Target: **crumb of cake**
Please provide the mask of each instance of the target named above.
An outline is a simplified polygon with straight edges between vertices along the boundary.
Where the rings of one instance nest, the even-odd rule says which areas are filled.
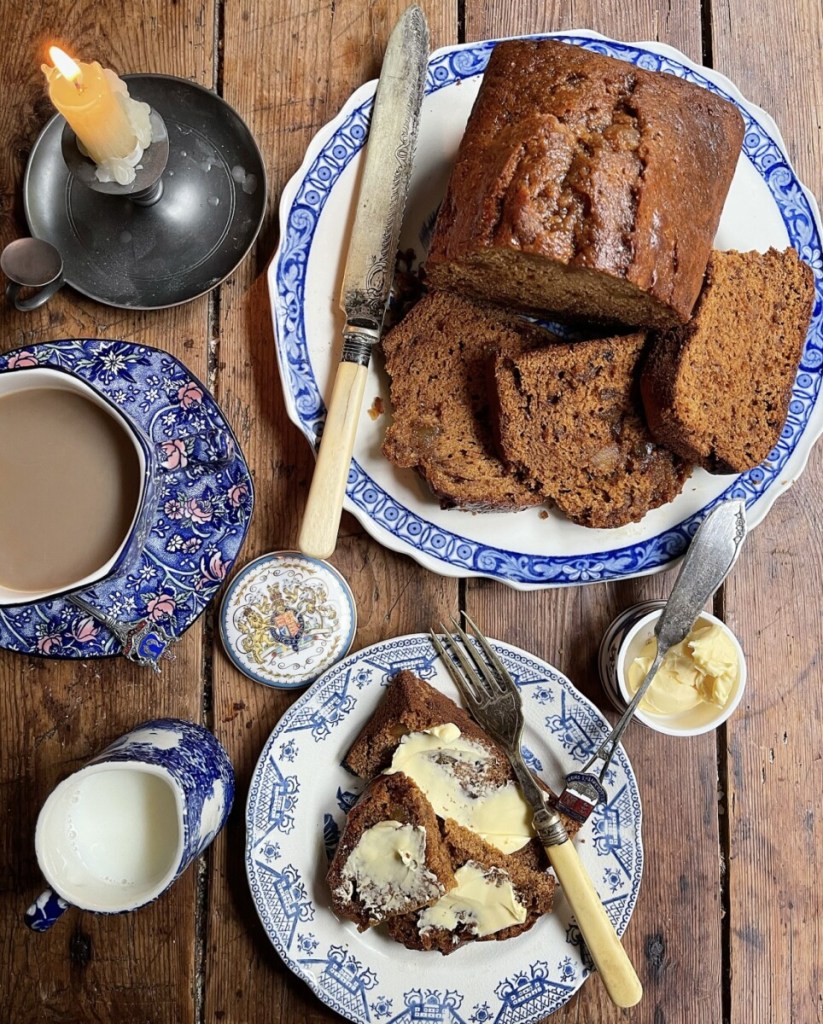
[[[376,420],[384,411],[383,399],[379,396],[376,396],[373,401],[372,404],[368,410],[368,414],[372,420]]]

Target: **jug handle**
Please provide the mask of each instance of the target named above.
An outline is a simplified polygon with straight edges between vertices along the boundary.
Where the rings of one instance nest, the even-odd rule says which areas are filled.
[[[29,907],[25,913],[24,918],[25,924],[34,931],[40,932],[48,930],[68,908],[69,904],[51,889],[47,888]]]

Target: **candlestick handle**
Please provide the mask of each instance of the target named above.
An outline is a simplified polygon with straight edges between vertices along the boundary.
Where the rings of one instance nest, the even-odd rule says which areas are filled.
[[[58,291],[64,282],[63,273],[63,262],[59,252],[54,246],[42,239],[22,238],[12,242],[0,253],[0,268],[9,280],[5,290],[6,298],[22,311],[31,311],[43,305]],[[26,298],[20,298],[21,290],[30,288],[39,289]]]

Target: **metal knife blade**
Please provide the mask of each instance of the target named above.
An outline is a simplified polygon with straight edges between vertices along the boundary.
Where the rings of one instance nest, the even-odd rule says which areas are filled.
[[[419,6],[411,6],[404,13],[393,30],[389,39],[376,92],[357,207],[342,285],[340,303],[346,316],[343,361],[368,363],[372,344],[378,340],[393,279],[398,242],[412,167],[424,90],[429,48],[428,30],[425,18]]]

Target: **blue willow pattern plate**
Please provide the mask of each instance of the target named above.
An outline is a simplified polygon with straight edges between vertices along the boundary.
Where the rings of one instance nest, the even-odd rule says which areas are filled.
[[[593,530],[571,524],[556,510],[476,515],[443,510],[412,470],[399,471],[379,454],[390,404],[386,374],[378,364],[371,368],[348,482],[346,507],[381,544],[411,556],[431,570],[447,576],[486,576],[520,588],[571,585],[643,575],[665,568],[682,554],[701,520],[715,504],[732,496],[746,500],[749,527],[760,523],[776,499],[801,475],[813,443],[823,430],[823,403],[819,400],[823,358],[823,266],[820,219],[815,200],[795,176],[776,125],[768,115],[744,99],[727,77],[695,64],[679,51],[659,43],[619,43],[587,30],[552,34],[555,38],[653,70],[675,74],[725,97],[738,107],[746,123],[743,151],[715,241],[716,248],[761,249],[793,245],[814,270],[817,294],[811,326],[792,396],[788,418],[778,444],[761,465],[739,476],[712,476],[697,468],[676,500],[647,514],[641,522],[614,530]],[[278,360],[289,415],[314,447],[326,416],[322,389],[330,385],[339,356],[342,321],[337,305],[361,152],[366,139],[375,86],[373,81],[356,90],[335,120],[320,131],[310,145],[302,166],[284,190],[280,207],[281,243],[268,272]],[[438,49],[430,59],[416,157],[399,249],[422,259],[471,105],[495,40]]]
[[[178,360],[161,350],[121,341],[85,339],[40,343],[0,355],[0,371],[37,365],[60,367],[76,375],[114,404],[126,418],[135,422],[156,446],[160,467],[156,513],[140,558],[126,565],[122,572],[83,592],[83,597],[112,617],[129,623],[147,617],[175,640],[199,617],[229,571],[245,538],[253,509],[253,487],[249,469],[228,423],[207,388]],[[118,655],[122,645],[107,629],[60,597],[32,605],[0,609],[0,648],[54,658],[84,658]]]
[[[479,942],[466,945],[449,956],[407,950],[376,928],[363,933],[332,914],[325,874],[348,811],[363,785],[341,766],[343,755],[376,707],[391,676],[407,668],[457,701],[457,692],[424,633],[383,641],[348,657],[321,677],[283,716],[264,747],[252,778],[247,807],[246,870],[254,902],[267,934],[286,965],[335,1011],[359,1024],[424,1020],[429,1024],[533,1024],[566,1003],[593,969],[565,901],[559,896],[553,913],[540,919],[530,931],[503,942]],[[569,770],[584,763],[609,732],[608,722],[564,677],[546,663],[508,644],[492,642],[522,692],[525,724],[523,753],[531,768],[556,788]],[[619,935],[625,930],[637,900],[642,872],[641,807],[636,781],[624,749],[619,748],[606,779],[609,802],[596,808],[575,843]]]

